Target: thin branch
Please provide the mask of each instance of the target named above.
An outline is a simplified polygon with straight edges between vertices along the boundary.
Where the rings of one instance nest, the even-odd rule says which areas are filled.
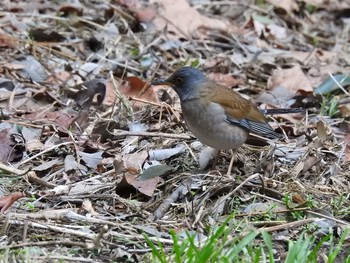
[[[114,136],[118,137],[131,136],[153,137],[159,137],[177,139],[192,139],[192,137],[190,135],[186,134],[172,134],[168,133],[152,132],[137,132],[127,131],[115,130],[114,132]]]

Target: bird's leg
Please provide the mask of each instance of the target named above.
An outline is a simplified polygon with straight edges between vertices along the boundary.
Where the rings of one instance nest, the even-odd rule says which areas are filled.
[[[235,159],[236,155],[236,152],[232,150],[230,150],[231,158],[228,169],[226,175],[229,179],[233,179],[233,177],[231,175],[233,164],[236,158]]]
[[[216,167],[212,165],[213,161],[215,163],[216,158],[217,160],[218,152],[218,151],[220,151],[210,147],[204,147],[201,151],[198,158],[198,162],[201,170],[205,170],[209,167],[214,167],[214,168]]]
[[[220,156],[221,154],[221,150],[218,150],[215,156],[213,161],[212,168],[213,170],[216,169],[217,164]]]

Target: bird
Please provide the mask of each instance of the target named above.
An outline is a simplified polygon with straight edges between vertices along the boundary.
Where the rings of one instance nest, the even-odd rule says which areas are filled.
[[[243,145],[252,134],[271,139],[280,139],[284,136],[277,132],[271,127],[263,113],[250,101],[244,98],[237,92],[208,79],[200,70],[192,67],[184,67],[177,69],[168,79],[157,79],[151,82],[152,85],[164,85],[171,86],[179,96],[183,116],[188,127],[195,137],[204,144],[217,150],[236,150]]]

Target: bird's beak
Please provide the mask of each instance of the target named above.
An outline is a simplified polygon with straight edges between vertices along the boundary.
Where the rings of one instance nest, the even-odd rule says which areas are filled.
[[[170,82],[166,80],[168,79],[157,79],[153,81],[152,80],[151,85],[162,85],[170,86],[174,85]]]

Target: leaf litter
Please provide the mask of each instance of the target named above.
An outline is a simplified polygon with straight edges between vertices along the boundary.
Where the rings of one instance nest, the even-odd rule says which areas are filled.
[[[258,5],[243,2],[177,1],[175,6],[172,1],[100,1],[60,5],[51,1],[14,2],[6,0],[0,4],[0,22],[4,25],[0,30],[0,95],[1,119],[0,130],[1,208],[0,223],[3,236],[0,241],[0,249],[38,248],[29,252],[35,262],[45,262],[49,257],[80,261],[78,255],[71,252],[71,246],[81,248],[79,255],[87,262],[117,261],[124,256],[133,262],[142,262],[149,251],[142,233],[147,233],[153,242],[161,241],[165,247],[173,245],[169,232],[172,228],[181,238],[185,230],[205,238],[208,227],[214,227],[233,212],[237,222],[243,220],[255,228],[275,232],[273,243],[279,247],[287,242],[284,236],[298,237],[304,224],[317,221],[319,232],[327,233],[328,229],[349,227],[349,162],[350,158],[349,119],[349,53],[348,36],[349,22],[344,11],[350,8],[346,1],[273,1]],[[258,146],[247,144],[238,150],[232,166],[233,181],[225,176],[231,161],[231,152],[225,152],[218,156],[214,165],[210,166],[214,152],[197,141],[187,129],[181,116],[179,101],[173,90],[166,87],[153,88],[149,83],[156,77],[166,77],[177,68],[184,65],[199,66],[211,79],[237,91],[260,105],[261,109],[273,109],[281,107],[305,109],[305,114],[274,115],[269,119],[272,125],[286,135],[286,140]],[[304,219],[289,219],[290,211],[303,211]],[[247,229],[241,228],[236,233],[244,233]],[[274,257],[283,254],[281,249]],[[92,252],[98,248],[99,254]]]

